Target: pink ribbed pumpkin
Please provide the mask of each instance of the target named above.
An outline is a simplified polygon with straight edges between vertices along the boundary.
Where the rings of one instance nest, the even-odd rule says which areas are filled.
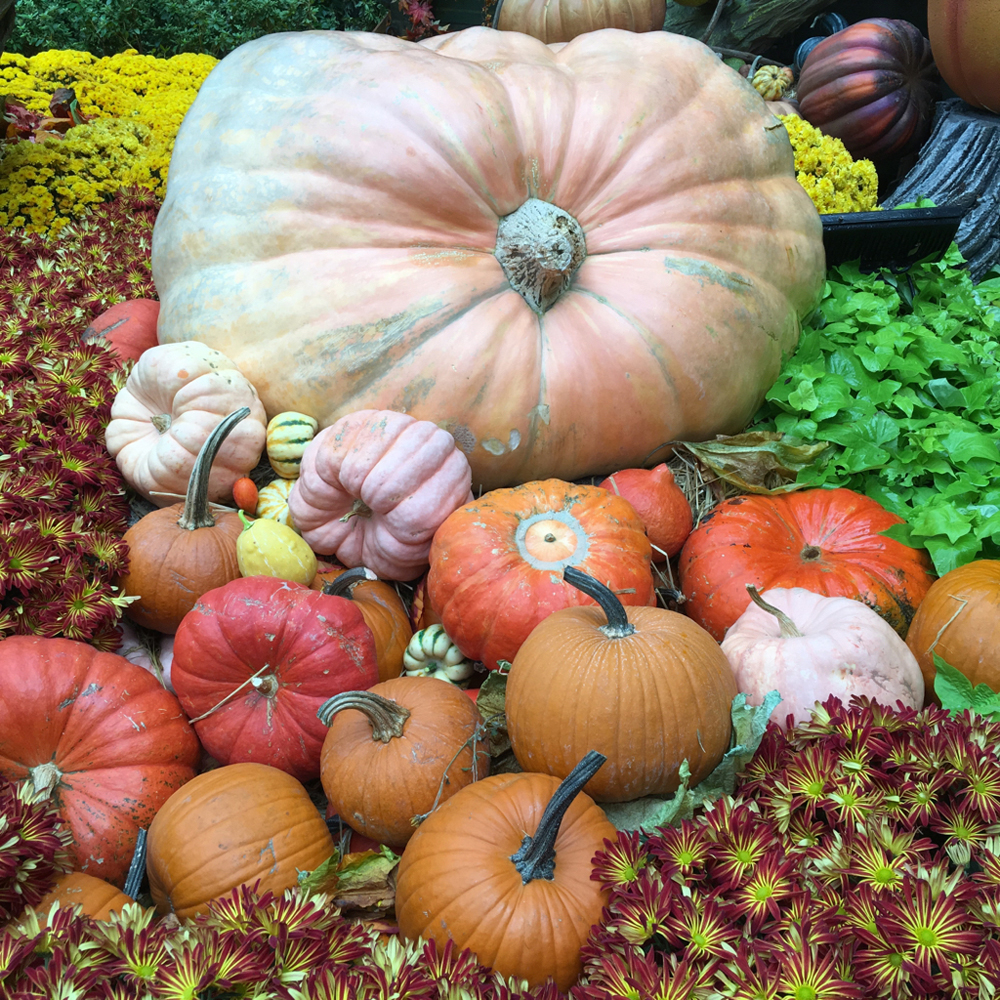
[[[298,530],[314,551],[333,555],[347,567],[366,566],[379,576],[397,580],[414,580],[427,566],[431,540],[438,526],[456,509],[471,499],[471,466],[451,435],[433,423],[394,411],[363,410],[345,416],[316,436],[306,448],[301,461],[300,476],[289,496],[289,511]]]

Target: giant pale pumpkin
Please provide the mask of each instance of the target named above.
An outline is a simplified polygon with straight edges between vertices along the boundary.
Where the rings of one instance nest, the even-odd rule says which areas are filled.
[[[213,70],[183,122],[174,148],[168,192],[153,235],[153,269],[161,304],[158,333],[162,343],[199,339],[230,356],[259,392],[269,414],[291,409],[316,416],[322,428],[360,409],[398,410],[447,428],[470,459],[474,491],[552,476],[566,479],[635,466],[666,440],[705,438],[743,428],[798,339],[800,318],[815,302],[825,275],[820,219],[796,180],[789,140],[753,89],[698,41],[662,32],[595,31],[551,48],[527,35],[476,27],[416,44],[378,33],[310,32],[269,35],[236,49]]]

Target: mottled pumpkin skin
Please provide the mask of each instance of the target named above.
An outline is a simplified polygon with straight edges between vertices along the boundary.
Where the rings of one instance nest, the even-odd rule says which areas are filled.
[[[847,489],[813,489],[773,496],[738,496],[716,507],[691,533],[679,557],[680,587],[686,598],[682,609],[719,641],[751,603],[745,586],[752,583],[758,590],[802,588],[824,596],[853,598],[871,606],[902,636],[933,580],[929,555],[880,533],[903,521],[876,501]]]
[[[943,78],[955,93],[974,106],[1000,114],[1000,0],[928,0],[927,6],[929,39],[936,63]]]
[[[416,44],[372,33],[312,32],[271,34],[236,49],[213,70],[184,120],[174,149],[167,195],[153,234],[153,269],[161,304],[158,333],[162,343],[199,339],[227,353],[256,387],[269,414],[291,409],[315,415],[322,428],[359,409],[398,410],[451,431],[473,467],[473,492],[550,476],[569,479],[636,466],[665,441],[702,439],[743,429],[798,340],[801,317],[814,306],[826,275],[821,223],[811,201],[795,180],[792,147],[756,92],[700,42],[664,32],[598,31],[552,47],[523,34],[476,27]],[[559,206],[575,218],[586,236],[586,253],[570,284],[547,311],[536,313],[510,284],[495,254],[499,223],[531,198]]]
[[[503,0],[495,26],[501,30],[522,32],[547,43],[567,42],[583,33],[608,28],[614,28],[638,32],[659,31],[663,29],[666,9],[666,0]]]
[[[853,157],[879,161],[917,151],[929,134],[940,82],[928,41],[915,26],[904,20],[873,18],[853,24],[818,43],[806,59],[797,86],[800,115],[827,135],[840,138]]]
[[[139,828],[147,828],[159,808],[178,787],[193,778],[200,751],[198,741],[178,702],[150,673],[115,654],[99,652],[85,643],[62,639],[14,636],[0,643],[0,773],[12,780],[31,778],[37,787],[38,766],[53,763],[61,776],[50,794],[73,833],[75,868],[121,887],[133,855]]]

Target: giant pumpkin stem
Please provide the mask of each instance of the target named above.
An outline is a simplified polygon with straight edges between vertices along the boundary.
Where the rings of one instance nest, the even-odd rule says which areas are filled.
[[[555,843],[562,820],[571,803],[589,780],[596,774],[607,758],[598,752],[591,749],[578,763],[561,783],[546,806],[534,836],[524,835],[520,849],[510,857],[525,885],[536,878],[553,879],[556,858]]]
[[[800,637],[804,635],[786,614],[776,607],[764,601],[756,587],[752,584],[747,584],[746,588],[752,601],[763,610],[775,616],[779,623],[781,636],[785,638],[794,637]]]
[[[548,202],[530,197],[514,212],[500,219],[494,253],[512,288],[519,293],[533,311],[540,315],[550,308],[570,284],[587,253],[585,233],[579,222],[567,212]]]
[[[357,567],[346,570],[337,577],[324,583],[322,589],[323,594],[331,596],[341,596],[350,598],[350,592],[353,586],[360,582],[366,581],[375,581],[379,578],[374,572],[364,567]]]
[[[608,624],[599,629],[609,638],[621,638],[631,635],[635,632],[635,627],[628,619],[625,608],[612,590],[594,578],[572,567],[566,567],[563,571],[564,579],[574,587],[591,597],[600,605],[608,620]]]
[[[226,416],[213,430],[204,443],[194,463],[188,485],[183,511],[177,523],[180,528],[188,530],[215,526],[215,520],[210,510],[208,498],[209,479],[212,465],[223,442],[238,423],[250,415],[250,407],[243,407]]]
[[[372,727],[372,739],[386,743],[395,738],[402,737],[405,723],[411,714],[406,708],[391,700],[370,691],[353,691],[343,693],[327,700],[317,711],[317,716],[323,724],[329,726],[334,715],[340,711],[347,709],[356,709],[366,715]]]

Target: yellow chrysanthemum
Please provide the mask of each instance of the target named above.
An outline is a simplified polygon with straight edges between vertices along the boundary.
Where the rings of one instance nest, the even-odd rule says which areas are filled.
[[[853,160],[841,140],[826,135],[797,115],[780,115],[779,118],[785,126],[794,149],[796,176],[798,181],[811,197],[819,212],[825,214],[875,210],[877,205],[878,176],[871,160]]]
[[[30,57],[5,52],[0,58],[0,91],[30,109],[46,112],[53,92],[62,86],[75,89],[81,111],[95,120],[69,130],[64,139],[50,139],[40,143],[21,142],[6,147],[0,165],[0,226],[24,226],[31,231],[55,234],[92,204],[105,200],[122,187],[137,183],[164,197],[169,161],[178,129],[200,86],[218,60],[206,55],[182,54],[165,60],[138,54],[134,49],[102,59],[74,50],[52,50]]]

